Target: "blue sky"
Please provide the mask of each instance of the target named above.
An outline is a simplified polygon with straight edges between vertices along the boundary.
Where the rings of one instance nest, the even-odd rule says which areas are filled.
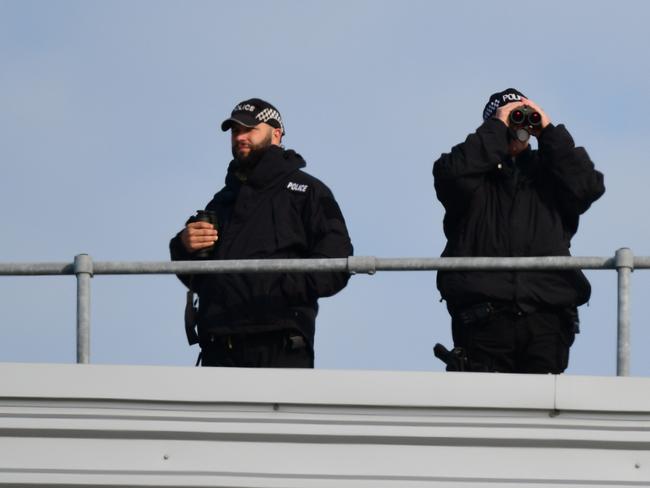
[[[298,150],[308,162],[307,170],[330,185],[346,217],[357,255],[388,257],[438,256],[443,248],[442,209],[433,192],[431,163],[478,127],[489,94],[515,86],[544,108],[554,123],[564,123],[604,174],[607,192],[583,218],[571,251],[577,256],[612,256],[617,248],[630,246],[637,255],[650,256],[650,227],[647,222],[649,167],[647,148],[650,109],[649,4],[643,1],[451,2],[409,1],[252,1],[239,3],[210,1],[0,1],[0,155],[3,171],[0,194],[3,229],[0,261],[72,261],[75,254],[88,253],[96,260],[168,260],[168,241],[196,209],[201,208],[221,186],[230,154],[229,139],[218,127],[237,102],[250,97],[266,98],[278,107],[286,122],[285,146]],[[436,289],[434,272],[391,273],[355,277],[338,296],[322,300],[316,336],[316,367],[440,371],[443,365],[430,352],[435,341],[451,344],[448,315]],[[184,288],[173,276],[96,276],[92,282],[92,363],[192,365],[198,351],[186,345],[182,323]],[[72,277],[0,277],[0,361],[75,362],[75,283]],[[614,375],[616,362],[616,274],[611,271],[588,271],[594,291],[589,305],[581,308],[582,330],[572,350],[569,374]],[[638,270],[632,277],[632,375],[650,376],[648,306],[650,271]]]

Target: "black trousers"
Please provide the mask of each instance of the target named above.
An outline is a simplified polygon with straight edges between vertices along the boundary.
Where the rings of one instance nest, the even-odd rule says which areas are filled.
[[[569,351],[575,337],[574,324],[563,311],[550,310],[524,314],[513,305],[497,307],[485,314],[452,314],[452,331],[455,347],[462,347],[468,355],[468,371],[491,371],[489,372],[556,374],[562,373],[568,367]]]
[[[312,347],[300,334],[294,331],[282,330],[273,331],[226,335],[214,335],[208,334],[200,339],[201,350],[200,361],[202,366],[267,368],[314,368],[314,356]]]

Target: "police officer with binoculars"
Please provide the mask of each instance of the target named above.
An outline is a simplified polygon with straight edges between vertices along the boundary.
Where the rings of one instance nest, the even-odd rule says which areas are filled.
[[[483,111],[483,123],[477,130],[438,159],[433,166],[434,185],[437,196],[445,208],[443,226],[447,241],[442,257],[480,256],[509,257],[542,256],[568,256],[571,239],[578,229],[579,218],[605,191],[602,174],[596,169],[585,149],[576,146],[565,125],[554,125],[542,108],[513,87],[491,95]],[[591,292],[590,284],[580,270],[544,271],[450,271],[438,272],[437,285],[451,315],[454,349],[450,354],[441,347],[436,347],[436,355],[446,361],[450,370],[559,374],[567,368],[570,349],[579,325],[577,307],[587,302]],[[538,150],[531,149],[529,142],[531,135],[538,140]]]

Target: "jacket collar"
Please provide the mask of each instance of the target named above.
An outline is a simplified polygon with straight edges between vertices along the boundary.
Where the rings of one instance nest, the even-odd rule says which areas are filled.
[[[531,174],[536,172],[538,165],[538,163],[536,155],[536,151],[532,150],[529,145],[524,151],[517,156],[515,163],[520,171],[526,174]]]
[[[273,183],[298,169],[306,166],[306,162],[299,154],[292,150],[285,150],[281,147],[276,145],[272,145],[256,165],[246,181],[252,187],[258,189],[272,185]],[[236,161],[232,160],[229,165],[226,180],[226,186],[234,186],[239,183],[238,179],[235,175]]]

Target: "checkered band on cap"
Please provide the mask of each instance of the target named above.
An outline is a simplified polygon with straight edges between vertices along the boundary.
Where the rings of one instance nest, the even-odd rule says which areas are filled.
[[[284,133],[284,125],[280,114],[277,110],[270,108],[265,108],[254,117],[261,122],[267,122],[270,120],[275,120],[279,123],[283,133]]]
[[[492,117],[500,105],[500,100],[496,99],[488,103],[488,104],[485,108],[483,114],[483,119],[486,120]]]
[[[230,117],[222,122],[221,129],[224,131],[231,129],[233,122],[248,127],[252,127],[260,123],[266,123],[276,128],[281,128],[283,136],[285,133],[285,128],[279,111],[271,104],[259,98],[252,98],[239,103],[235,107],[231,113]]]

